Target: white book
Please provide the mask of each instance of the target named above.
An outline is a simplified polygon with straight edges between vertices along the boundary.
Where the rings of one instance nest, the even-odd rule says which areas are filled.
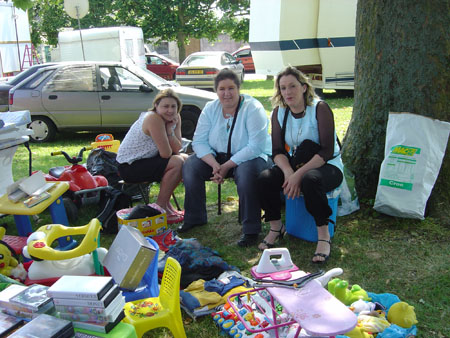
[[[52,298],[55,305],[81,306],[84,307],[86,306],[98,308],[105,308],[116,298],[118,294],[122,295],[122,293],[116,284],[101,300],[89,299],[62,298]]]
[[[111,289],[114,284],[112,277],[106,276],[80,276],[64,275],[55,282],[47,291],[48,296],[54,298],[63,298],[82,299],[99,300]]]
[[[101,324],[105,322],[113,322],[119,315],[123,310],[125,304],[125,300],[123,296],[119,298],[124,302],[117,304],[113,307],[109,309],[109,313],[98,314],[94,312],[85,312],[81,313],[65,312],[58,311],[56,315],[60,318],[72,321],[79,321],[96,323]],[[90,309],[96,309],[95,307]]]
[[[107,316],[111,314],[115,308],[119,307],[123,308],[125,305],[125,298],[120,291],[118,294],[111,302],[107,307],[103,308],[99,307],[85,306],[61,305],[55,305],[55,310],[59,312],[66,313],[81,314],[98,315]]]
[[[0,307],[5,308],[13,309],[17,308],[14,303],[10,303],[10,299],[26,289],[27,289],[27,286],[23,285],[16,284],[12,284],[0,292]]]

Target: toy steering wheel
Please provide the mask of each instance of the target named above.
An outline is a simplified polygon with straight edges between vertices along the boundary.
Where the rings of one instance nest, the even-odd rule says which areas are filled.
[[[35,232],[30,235],[27,240],[27,245],[23,249],[24,256],[32,258],[36,260],[60,260],[78,257],[93,251],[99,246],[99,232],[101,228],[101,224],[98,219],[94,218],[87,225],[76,227],[69,227],[59,224],[49,224],[41,227]],[[71,250],[57,250],[51,247],[52,243],[59,238],[73,235],[85,235],[80,244]]]

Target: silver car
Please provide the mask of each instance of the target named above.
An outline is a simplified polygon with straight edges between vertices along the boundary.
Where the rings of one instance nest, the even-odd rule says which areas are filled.
[[[225,52],[207,51],[209,52],[198,52],[190,54],[177,69],[176,74],[176,80],[180,85],[193,87],[197,88],[214,89],[214,79],[218,72],[223,69],[230,69],[235,72],[242,83],[244,79],[244,65],[229,53]]]
[[[127,130],[138,117],[140,113],[151,108],[153,100],[159,91],[170,87],[178,94],[183,104],[181,113],[182,121],[182,136],[191,139],[194,133],[199,114],[207,102],[216,98],[215,94],[200,90],[178,86],[163,79],[151,72],[135,66],[111,62],[74,62],[70,64],[63,63],[43,68],[11,89],[9,100],[9,111],[30,110],[32,121],[29,127],[35,132],[31,139],[36,142],[45,142],[54,138],[57,131],[63,130],[84,131],[99,131],[106,132],[122,130]]]

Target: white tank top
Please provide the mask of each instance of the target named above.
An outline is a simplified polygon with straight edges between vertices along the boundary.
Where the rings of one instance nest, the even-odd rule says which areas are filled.
[[[144,120],[148,113],[149,112],[142,112],[138,120],[133,123],[121,144],[119,148],[116,160],[120,163],[126,163],[130,164],[137,160],[145,158],[150,158],[154,157],[158,155],[159,151],[155,143],[152,138],[144,133],[142,127]]]

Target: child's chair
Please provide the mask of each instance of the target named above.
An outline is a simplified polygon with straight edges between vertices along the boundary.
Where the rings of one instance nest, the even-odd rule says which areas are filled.
[[[166,262],[161,284],[159,297],[142,299],[126,303],[124,308],[125,316],[123,321],[132,324],[135,328],[138,337],[142,337],[144,333],[155,328],[162,327],[167,327],[172,333],[175,338],[185,338],[186,336],[182,320],[180,304],[180,290],[181,268],[180,264],[174,258],[169,257]]]

